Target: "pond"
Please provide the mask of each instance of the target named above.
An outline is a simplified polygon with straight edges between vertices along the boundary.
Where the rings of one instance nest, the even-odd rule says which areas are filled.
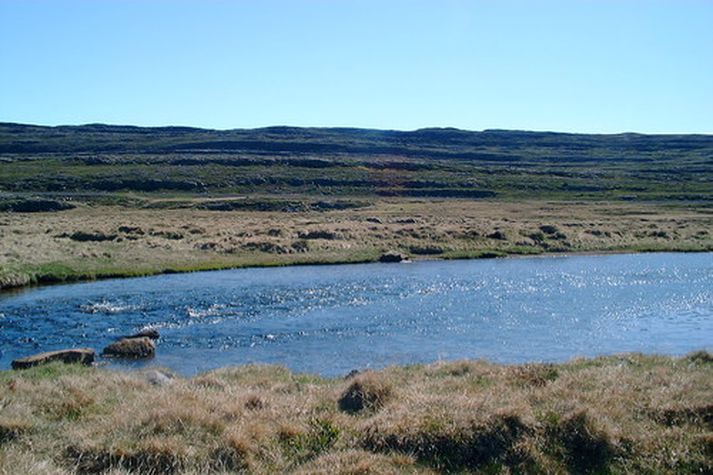
[[[119,337],[151,326],[162,332],[155,359],[142,362],[110,362],[111,367],[161,366],[188,375],[224,366],[251,363],[282,364],[297,371],[333,376],[360,369],[445,360],[483,358],[498,362],[564,361],[574,357],[629,352],[680,354],[713,346],[713,254],[653,253],[450,261],[427,261],[402,264],[372,264],[245,269],[112,280],[28,289],[18,293],[0,294],[0,368],[8,368],[12,359],[43,351],[69,347],[92,347],[99,350]]]

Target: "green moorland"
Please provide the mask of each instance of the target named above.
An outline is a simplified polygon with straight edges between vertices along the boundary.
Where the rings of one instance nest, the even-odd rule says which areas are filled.
[[[48,282],[244,266],[374,261],[383,251],[396,250],[415,258],[459,258],[559,252],[698,251],[713,250],[713,136],[700,135],[588,135],[494,130],[475,133],[456,129],[426,129],[410,132],[373,130],[272,127],[263,129],[218,131],[179,127],[148,128],[99,125],[52,127],[0,123],[0,288]]]
[[[20,371],[0,371],[0,474],[81,473],[320,473],[324,474],[417,473],[712,473],[713,469],[713,355],[701,351],[682,358],[624,355],[572,361],[561,365],[532,364],[508,367],[484,362],[457,362],[390,368],[336,380],[294,373],[280,367],[249,366],[221,369],[188,379],[136,372],[119,372],[57,364]]]

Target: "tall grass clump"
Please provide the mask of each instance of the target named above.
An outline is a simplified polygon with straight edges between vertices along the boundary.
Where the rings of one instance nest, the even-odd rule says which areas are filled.
[[[381,375],[371,372],[358,375],[342,394],[338,402],[340,410],[353,414],[365,411],[376,411],[385,405],[393,396],[394,391],[391,383]]]

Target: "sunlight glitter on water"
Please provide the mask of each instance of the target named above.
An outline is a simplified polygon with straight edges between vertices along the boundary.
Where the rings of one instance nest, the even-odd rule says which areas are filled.
[[[99,350],[118,336],[156,327],[162,334],[156,359],[144,364],[168,366],[189,374],[225,365],[256,362],[284,364],[296,370],[338,375],[356,368],[463,358],[487,358],[502,362],[557,361],[574,357],[628,351],[679,353],[709,347],[713,339],[713,253],[699,254],[655,254],[419,262],[408,265],[379,264],[235,270],[107,281],[33,289],[0,298],[0,364],[7,368],[11,359],[36,352],[70,346],[90,346]]]

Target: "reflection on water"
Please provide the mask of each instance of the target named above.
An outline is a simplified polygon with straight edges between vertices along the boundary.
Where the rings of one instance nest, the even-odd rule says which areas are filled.
[[[73,346],[102,348],[119,336],[152,326],[162,333],[156,359],[144,364],[166,366],[188,375],[221,366],[257,362],[283,364],[295,370],[335,375],[357,368],[464,358],[485,358],[500,362],[559,361],[581,356],[631,351],[679,354],[713,345],[713,253],[697,254],[651,254],[380,264],[248,269],[150,277],[48,287],[0,296],[0,367],[7,368],[12,359],[41,351]]]

